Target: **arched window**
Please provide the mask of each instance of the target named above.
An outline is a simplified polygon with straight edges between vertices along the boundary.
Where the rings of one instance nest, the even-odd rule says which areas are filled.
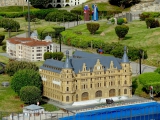
[[[69,102],[69,96],[66,97],[66,102]]]
[[[127,94],[127,89],[124,89],[124,94]]]
[[[118,93],[119,97],[121,95],[120,91],[121,92],[119,88]]]
[[[109,92],[109,97],[112,97],[116,95],[115,92],[116,94],[115,89],[111,89]]]
[[[125,80],[124,84],[127,84],[127,81]]]
[[[88,92],[84,92],[83,94],[82,92],[82,98],[81,96],[83,102],[84,99],[85,100],[89,100],[89,96]]]
[[[76,96],[76,101],[78,101],[78,93]]]
[[[67,87],[67,91],[69,91],[69,87]]]
[[[92,84],[90,84],[90,88],[92,88]]]
[[[95,93],[95,97],[102,97],[102,91],[100,90]]]
[[[111,85],[112,87],[113,83],[111,80]]]
[[[120,85],[120,81],[118,81],[118,85]]]

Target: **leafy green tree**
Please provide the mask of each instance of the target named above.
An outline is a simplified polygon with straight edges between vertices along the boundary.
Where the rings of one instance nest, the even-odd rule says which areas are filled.
[[[11,76],[15,73],[20,70],[27,69],[31,69],[37,71],[39,70],[38,66],[35,64],[30,62],[22,61],[10,60],[6,66],[5,68],[5,72]]]
[[[52,52],[45,52],[44,55],[44,60],[49,59],[53,58],[52,57]]]
[[[21,88],[20,91],[20,98],[23,102],[24,100],[24,103],[30,104],[34,104],[41,101],[42,98],[41,91],[40,89],[34,86],[25,86]]]
[[[52,54],[52,58],[55,59],[60,60],[58,61],[62,60],[63,56],[64,56],[63,52],[53,52]]]
[[[1,19],[0,22],[0,27],[4,28],[6,30],[14,31],[18,31],[20,29],[20,25],[19,22],[18,22],[14,20],[5,18],[6,19]]]
[[[42,87],[42,81],[40,76],[38,72],[34,70],[30,69],[23,69],[25,70],[20,70],[13,75],[11,83],[11,87],[17,94],[18,92],[18,96],[20,93],[20,89],[25,86],[35,86],[39,88],[41,91]]]
[[[47,7],[45,6],[52,2],[52,0],[30,0],[31,4],[31,5],[36,7],[40,6]]]
[[[5,37],[5,35],[1,33],[0,34],[0,45],[2,43]]]
[[[122,8],[123,9],[132,5],[133,4],[135,4],[141,1],[139,0],[109,0],[109,3],[113,5],[116,5]]]
[[[152,86],[153,86],[154,89],[153,90],[156,95],[158,95],[160,92],[160,80],[159,82],[160,78],[160,74],[155,72],[147,72],[149,73],[144,73],[139,76],[138,78],[140,82],[143,86],[144,90],[147,92],[149,92],[149,87]]]

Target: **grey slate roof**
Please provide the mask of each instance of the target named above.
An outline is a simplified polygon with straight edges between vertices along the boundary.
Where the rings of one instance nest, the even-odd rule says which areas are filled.
[[[111,61],[113,61],[114,67],[114,68],[121,69],[121,65],[120,65],[122,61],[126,60],[127,63],[127,61],[128,56],[127,58],[125,54],[122,60],[118,58],[116,58],[112,56],[103,56],[99,54],[87,53],[88,52],[79,51],[75,51],[75,52],[72,57],[68,58],[70,57],[67,55],[68,57],[65,62],[63,62],[51,59],[47,59],[44,63],[44,65],[39,68],[42,69],[43,69],[51,71],[58,73],[62,72],[61,71],[61,70],[54,69],[47,67],[44,66],[46,65],[54,67],[57,67],[61,69],[66,68],[72,68],[75,73],[79,73],[79,69],[81,72],[82,68],[84,62],[87,67],[87,71],[88,70],[90,69],[92,72],[95,64],[96,64],[98,58],[100,62],[101,63],[105,70],[111,67],[110,66]],[[68,55],[68,52],[67,53]],[[129,63],[129,60],[128,61]]]
[[[44,108],[43,107],[33,104],[30,105],[25,107],[24,108],[28,110],[33,110],[31,111],[35,110],[39,110]]]
[[[42,69],[47,70],[53,72],[59,73],[62,71],[56,68],[58,68],[62,69],[63,67],[64,62],[59,61],[52,59],[46,59],[46,60],[42,66],[39,68]],[[49,66],[51,67],[48,67]]]

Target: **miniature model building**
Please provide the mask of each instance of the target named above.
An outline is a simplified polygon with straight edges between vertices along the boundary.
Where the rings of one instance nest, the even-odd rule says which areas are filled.
[[[124,49],[124,54],[122,59],[118,59],[112,56],[103,56],[98,54],[94,54],[80,51],[75,51],[72,57],[69,57],[69,53],[67,50],[66,54],[66,58],[65,62],[63,62],[51,59],[47,59],[44,63],[40,68],[39,70],[43,81],[43,96],[45,96],[52,100],[60,102],[63,104],[71,104],[78,101],[92,100],[95,99],[106,98],[118,96],[126,96],[130,97],[132,96],[132,92],[131,87],[132,83],[131,76],[132,74],[130,65],[126,51],[126,46]]]
[[[51,36],[46,36],[44,40],[40,40],[39,41],[38,36],[37,34],[33,32],[34,33],[32,33],[30,38],[22,38],[22,37],[20,38],[16,37],[10,38],[6,40],[6,50],[7,48],[6,53],[10,56],[8,57],[14,58],[19,60],[32,61],[42,61],[44,60],[44,56],[43,56],[45,52],[53,52],[54,50],[54,48]]]

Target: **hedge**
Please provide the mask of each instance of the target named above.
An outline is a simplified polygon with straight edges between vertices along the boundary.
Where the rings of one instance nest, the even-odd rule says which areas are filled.
[[[106,54],[110,54],[116,56],[114,57],[122,58],[124,51],[123,52],[124,45],[117,43],[109,43],[103,42],[105,41],[97,37],[94,37],[81,34],[77,34],[77,32],[71,31],[64,31],[60,34],[62,35],[62,40],[63,44],[69,45],[75,47],[86,48],[91,47],[91,43],[92,43],[92,47],[96,49],[100,48],[100,47],[102,48],[104,53]],[[128,55],[129,59],[134,61],[135,60],[139,59],[139,49],[134,47],[129,47],[128,45]],[[144,51],[144,55],[143,58],[146,59],[147,59],[148,55],[147,57],[147,51],[143,50]]]
[[[160,16],[160,12],[144,12],[138,16],[141,18],[139,19],[143,21],[147,18],[159,18]]]
[[[42,34],[41,39],[43,39],[48,35],[52,37],[53,38],[55,38],[55,34],[56,32],[54,31],[56,30],[50,27],[47,28],[42,31]]]
[[[41,27],[37,28],[37,31],[40,39],[44,39],[46,35],[47,37],[48,33],[52,38],[55,38],[59,36],[61,32],[65,30],[65,27],[61,26],[57,26],[51,25],[53,26],[49,26]]]
[[[0,16],[2,16],[6,18],[12,18],[23,17],[23,15],[24,17],[23,12],[0,12]]]
[[[77,19],[77,15],[73,13],[68,12],[63,10],[61,10],[57,11],[51,12],[48,14],[47,15],[45,18],[46,21],[61,22],[65,22],[76,21]],[[83,18],[79,17],[79,21],[80,20]]]

